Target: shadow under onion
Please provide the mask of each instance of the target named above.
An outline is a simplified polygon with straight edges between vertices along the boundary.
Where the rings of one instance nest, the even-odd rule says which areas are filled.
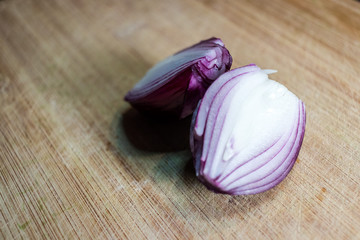
[[[185,150],[189,148],[189,132],[191,121],[191,116],[182,120],[163,118],[153,116],[149,116],[139,113],[136,109],[130,108],[123,114],[122,121],[122,126],[126,136],[131,144],[135,147],[141,150],[153,152],[171,152]]]

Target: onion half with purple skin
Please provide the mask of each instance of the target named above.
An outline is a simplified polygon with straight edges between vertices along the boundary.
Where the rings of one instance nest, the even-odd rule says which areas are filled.
[[[291,170],[298,156],[304,136],[306,119],[304,103],[284,86],[268,78],[269,74],[277,71],[272,70],[263,70],[252,64],[240,68],[234,69],[220,76],[209,88],[195,111],[193,116],[190,137],[190,144],[197,176],[209,189],[219,193],[224,193],[234,195],[243,195],[259,193],[271,189],[283,180]]]
[[[171,115],[180,118],[184,118],[192,114],[196,107],[198,102],[204,95],[208,87],[222,74],[230,69],[232,62],[232,57],[220,39],[216,38],[210,38],[210,39],[202,41],[171,56],[156,65],[146,73],[146,75],[136,84],[132,90],[128,92],[125,98],[133,107],[141,111],[152,114]]]

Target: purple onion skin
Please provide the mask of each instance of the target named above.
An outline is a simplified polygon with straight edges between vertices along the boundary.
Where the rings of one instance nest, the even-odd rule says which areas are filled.
[[[204,95],[207,89],[212,83],[216,79],[222,74],[230,69],[232,62],[232,57],[220,39],[216,38],[210,38],[185,49],[162,61],[149,70],[142,80],[137,83],[134,88],[126,94],[125,99],[135,108],[142,112],[153,115],[166,116],[170,116],[178,118],[184,118],[192,114],[196,107],[198,102]]]
[[[267,74],[275,72],[270,70],[263,70],[252,64],[240,68],[234,69],[222,75],[211,85],[196,109],[193,115],[190,133],[190,146],[193,155],[196,174],[200,181],[209,189],[217,193],[236,195],[242,195],[255,194],[269,190],[281,182],[291,170],[298,156],[304,136],[306,120],[305,107],[304,103],[282,85],[268,78]]]

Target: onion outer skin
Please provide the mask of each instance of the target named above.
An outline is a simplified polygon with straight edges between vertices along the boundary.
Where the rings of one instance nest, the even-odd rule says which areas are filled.
[[[190,146],[193,156],[196,174],[200,181],[209,189],[215,192],[233,195],[243,195],[254,194],[266,191],[274,187],[284,179],[293,167],[299,153],[304,136],[306,120],[305,104],[281,84],[269,79],[267,74],[275,72],[271,70],[262,70],[254,64],[246,66],[232,70],[222,75],[210,86],[193,115],[190,133]]]
[[[178,52],[157,64],[147,72],[145,76],[126,94],[125,99],[135,108],[143,112],[156,115],[174,116],[178,118],[184,118],[192,114],[196,107],[198,102],[203,96],[210,84],[222,74],[230,69],[232,62],[232,58],[229,52],[225,47],[223,42],[218,38],[210,38]]]

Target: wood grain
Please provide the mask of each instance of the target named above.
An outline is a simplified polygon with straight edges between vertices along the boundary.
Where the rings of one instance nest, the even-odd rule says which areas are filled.
[[[221,1],[210,0],[192,1],[134,1],[126,0],[84,1],[80,0],[42,1],[2,0],[0,7],[0,239],[253,239],[360,239],[360,233],[360,57],[360,3],[356,1],[291,0]],[[297,162],[288,177],[277,187],[267,192],[251,196],[231,196],[214,194],[199,183],[194,175],[187,142],[189,123],[188,119],[176,124],[152,121],[141,116],[122,100],[124,96],[152,65],[182,48],[212,36],[221,37],[234,58],[233,68],[253,62],[264,68],[276,68],[279,72],[272,77],[285,85],[305,102],[307,110],[307,123],[304,143]]]

